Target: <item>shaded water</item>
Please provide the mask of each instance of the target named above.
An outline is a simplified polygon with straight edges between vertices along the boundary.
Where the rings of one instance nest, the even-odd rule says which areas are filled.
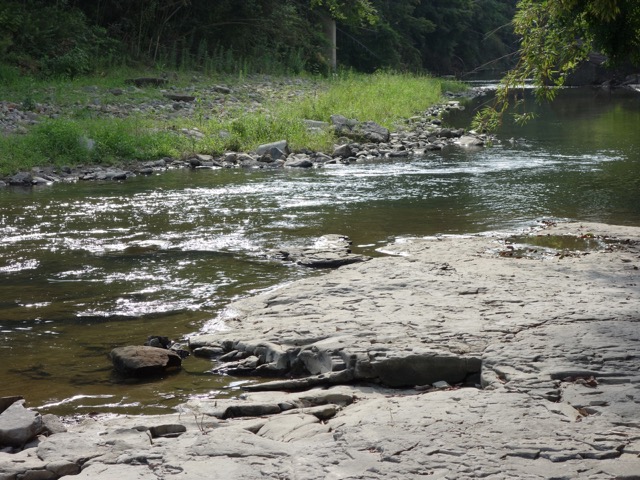
[[[214,320],[228,300],[316,273],[265,259],[265,251],[285,245],[309,244],[320,235],[334,232],[351,236],[357,252],[375,254],[376,247],[402,236],[518,229],[544,217],[640,225],[640,151],[637,140],[640,123],[640,96],[629,92],[608,93],[574,89],[565,91],[555,103],[539,107],[540,118],[524,128],[505,126],[498,136],[504,143],[485,150],[448,149],[411,160],[382,161],[304,171],[173,171],[158,176],[134,178],[122,183],[84,183],[37,188],[0,190],[0,355],[0,395],[23,394],[30,405],[61,414],[97,411],[138,412],[164,411],[193,395],[225,395],[244,379],[217,377],[208,373],[210,361],[188,357],[181,372],[162,380],[128,383],[113,376],[107,354],[115,346],[143,343],[148,334],[166,335],[174,339],[215,326]],[[448,119],[455,126],[468,126],[474,105]]]

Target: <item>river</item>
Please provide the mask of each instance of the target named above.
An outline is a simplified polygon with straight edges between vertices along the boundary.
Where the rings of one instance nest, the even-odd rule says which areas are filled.
[[[233,170],[177,170],[150,177],[137,177],[124,182],[61,184],[30,189],[0,188],[0,355],[0,396],[21,394],[31,407],[58,414],[88,414],[92,412],[163,413],[192,396],[216,397],[236,394],[244,379],[211,375],[211,361],[189,357],[180,373],[152,381],[125,381],[114,375],[107,354],[116,346],[143,343],[148,335],[164,335],[177,340],[214,326],[226,302],[317,272],[268,259],[266,251],[288,245],[310,245],[319,236],[334,232],[352,237],[355,252],[378,256],[377,248],[400,237],[516,230],[544,219],[568,219],[640,226],[640,95],[633,92],[568,88],[551,104],[528,103],[540,116],[524,127],[506,125],[498,132],[499,144],[482,150],[466,150],[453,147],[420,158],[371,162],[309,170],[257,171]],[[446,120],[454,126],[467,127],[474,109],[488,98],[483,96]]]

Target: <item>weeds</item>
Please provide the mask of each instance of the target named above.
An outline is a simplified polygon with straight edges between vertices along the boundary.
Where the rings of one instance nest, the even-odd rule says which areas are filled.
[[[25,135],[0,136],[0,174],[9,174],[36,166],[96,163],[107,164],[125,160],[149,160],[164,157],[185,157],[194,153],[220,154],[226,151],[252,151],[260,144],[285,139],[293,150],[308,149],[328,152],[333,146],[334,139],[330,129],[311,133],[304,124],[305,119],[329,122],[331,115],[338,114],[364,121],[372,120],[391,129],[397,121],[425,110],[441,99],[442,91],[462,88],[458,84],[424,76],[384,72],[368,75],[346,72],[330,77],[307,78],[306,93],[300,94],[298,85],[282,83],[273,98],[262,101],[258,109],[249,109],[249,98],[225,107],[212,107],[203,94],[198,96],[192,116],[173,116],[141,111],[123,118],[110,118],[96,112],[90,103],[95,100],[102,106],[126,101],[127,107],[119,106],[120,111],[130,110],[132,106],[163,100],[161,90],[154,88],[125,90],[121,98],[108,93],[115,88],[122,89],[126,79],[142,73],[123,68],[103,75],[67,80],[60,79],[46,81],[14,78],[9,70],[0,71],[3,77],[12,80],[0,88],[0,95],[36,110],[41,102],[52,104],[61,111],[57,118],[47,119],[29,129]],[[194,84],[189,74],[179,73],[171,82],[178,88]],[[239,78],[226,77],[215,80],[240,87],[249,81],[242,73]],[[197,138],[181,133],[195,128],[203,134]]]

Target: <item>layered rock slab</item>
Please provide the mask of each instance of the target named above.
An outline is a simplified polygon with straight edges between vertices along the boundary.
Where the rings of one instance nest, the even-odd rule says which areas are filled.
[[[192,399],[177,415],[89,420],[42,441],[38,448],[19,453],[22,463],[10,461],[17,457],[0,453],[0,478],[15,478],[29,469],[35,472],[61,462],[81,468],[81,478],[191,478],[226,478],[233,473],[245,478],[294,478],[317,479],[355,478],[640,479],[640,346],[639,229],[588,224],[555,225],[532,235],[596,239],[601,245],[582,251],[515,245],[502,236],[446,237],[417,240],[387,249],[397,255],[350,266],[230,305],[226,331],[192,339],[192,346],[205,345],[214,351],[253,356],[257,367],[265,365],[290,375],[297,371],[302,381],[323,377],[353,383],[295,393],[253,392],[234,399]],[[424,371],[440,379],[445,369],[425,366],[418,361],[429,358],[479,361],[478,388],[455,386],[443,390],[391,389],[379,384],[407,375],[399,384],[422,383]],[[186,428],[171,428],[178,436],[153,438],[151,432],[175,423]]]
[[[583,224],[566,224],[531,233],[537,236],[597,236],[599,232],[608,236],[601,247],[587,251],[553,251],[542,249],[535,255],[518,257],[504,254],[515,251],[502,236],[439,237],[419,239],[389,247],[386,251],[395,255],[341,268],[336,272],[299,281],[276,290],[230,304],[225,314],[226,331],[190,338],[191,348],[231,353],[233,359],[251,357],[252,373],[324,375],[330,385],[337,374],[341,379],[378,382],[388,386],[401,387],[432,383],[441,380],[456,384],[479,372],[487,354],[497,348],[508,348],[522,335],[548,325],[566,331],[565,348],[572,335],[578,335],[585,324],[596,321],[638,322],[639,260],[637,229]],[[522,358],[516,362],[526,370],[538,354],[533,350],[523,351],[515,346],[514,351]],[[489,373],[482,373],[484,385],[496,383]],[[494,375],[499,381],[507,373],[499,372]],[[554,355],[565,355],[560,347]]]

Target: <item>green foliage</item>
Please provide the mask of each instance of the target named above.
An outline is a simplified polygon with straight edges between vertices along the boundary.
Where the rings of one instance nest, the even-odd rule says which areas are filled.
[[[310,5],[313,8],[322,7],[328,10],[333,18],[346,22],[346,23],[359,25],[364,24],[374,25],[379,19],[378,14],[376,9],[369,0],[311,0]]]
[[[331,87],[326,91],[320,92],[313,98],[306,98],[298,104],[299,113],[297,115],[303,118],[325,121],[329,121],[331,114],[338,114],[361,120],[372,120],[384,126],[391,127],[398,119],[407,118],[437,102],[442,96],[442,84],[439,80],[424,76],[386,72],[378,72],[372,75],[364,75],[346,71],[342,76],[331,81]]]
[[[96,118],[91,110],[74,108],[75,103],[81,103],[80,92],[87,94],[83,87],[94,82],[106,87],[122,81],[122,77],[64,81],[47,88],[48,93],[55,90],[59,100],[76,114],[71,118],[51,119],[33,127],[24,135],[0,136],[0,150],[3,154],[0,165],[0,173],[8,174],[34,166],[97,163],[107,163],[134,159],[143,160],[164,157],[183,157],[193,153],[221,154],[226,151],[251,151],[261,144],[285,138],[294,150],[306,148],[319,151],[331,151],[335,139],[330,128],[321,132],[310,132],[302,120],[311,119],[329,122],[331,114],[339,114],[364,121],[371,120],[392,128],[395,123],[427,108],[440,100],[442,91],[462,88],[461,84],[416,75],[379,72],[374,75],[366,75],[345,71],[334,77],[318,80],[315,92],[285,101],[281,99],[263,103],[261,112],[250,113],[239,107],[239,113],[222,118],[218,116],[205,117],[203,104],[199,106],[203,111],[192,118],[171,119],[150,114],[123,118]],[[191,138],[180,131],[195,127],[203,134],[202,138]],[[28,91],[39,99],[42,83],[33,83]],[[139,100],[147,99],[142,92],[138,92]]]
[[[92,163],[105,164],[125,160],[141,160],[176,155],[185,148],[180,138],[168,131],[159,131],[151,128],[154,124],[144,120],[133,118],[126,119],[89,119],[77,120],[63,119],[49,120],[37,125],[26,134],[0,137],[0,151],[4,152],[0,169],[0,174],[9,174],[36,166],[54,165],[59,167],[63,165],[75,165]]]
[[[97,65],[97,60],[117,50],[117,42],[109,38],[104,30],[97,26],[90,25],[80,10],[68,7],[67,2],[61,1],[55,3],[35,0],[26,0],[21,2],[14,1],[3,2],[0,6],[0,53],[3,62],[19,66],[23,71],[48,76],[61,75],[71,77],[88,73]]]
[[[99,66],[138,62],[167,69],[185,71],[197,69],[210,73],[251,73],[296,74],[303,71],[326,74],[329,70],[325,53],[327,42],[322,27],[322,19],[328,15],[336,19],[338,26],[340,62],[344,65],[371,72],[381,68],[442,73],[467,71],[485,62],[508,53],[510,40],[508,29],[500,28],[509,23],[515,0],[280,0],[99,0],[9,0],[0,4],[0,62],[20,66],[23,71],[49,76],[62,75],[72,77],[95,71]]]
[[[486,63],[494,63],[494,67],[501,65],[496,60],[507,59],[513,43],[510,24],[515,8],[515,0],[504,1],[496,0],[399,0],[392,2],[381,0],[371,0],[379,15],[379,20],[375,25],[364,28],[346,25],[339,30],[339,59],[341,63],[351,65],[363,71],[372,71],[385,67],[400,70],[421,71],[425,69],[438,74],[467,72]]]
[[[484,108],[474,119],[473,127],[482,130],[492,130],[498,127],[511,102],[512,93],[528,79],[532,80],[538,100],[553,100],[559,87],[563,86],[567,78],[588,56],[591,51],[599,51],[609,56],[611,64],[627,61],[640,65],[640,4],[635,0],[520,0],[514,22],[514,31],[520,38],[520,59],[517,65],[503,77],[494,105]],[[515,119],[522,123],[534,117],[521,109],[515,113]],[[523,102],[515,106],[524,106]]]

